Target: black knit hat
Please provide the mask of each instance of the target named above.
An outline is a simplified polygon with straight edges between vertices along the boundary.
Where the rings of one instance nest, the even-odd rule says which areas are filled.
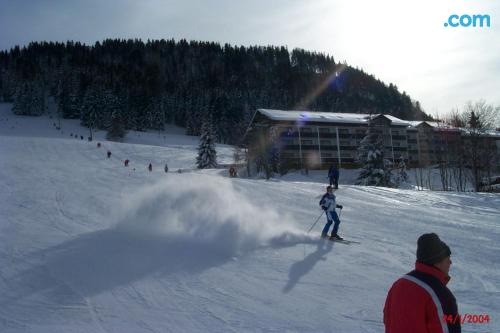
[[[417,242],[417,261],[421,262],[425,264],[432,265],[439,262],[445,258],[451,255],[450,248],[442,241],[440,239],[437,234],[433,233],[428,233],[420,236]]]

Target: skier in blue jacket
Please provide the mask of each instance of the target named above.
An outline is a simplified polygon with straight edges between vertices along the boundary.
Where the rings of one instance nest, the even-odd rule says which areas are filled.
[[[340,221],[335,209],[337,208],[342,209],[344,206],[336,204],[336,196],[333,194],[334,188],[330,185],[326,188],[328,192],[324,194],[319,203],[321,207],[326,213],[327,221],[323,229],[321,237],[326,238],[328,234],[329,229],[333,222],[334,222],[333,230],[332,230],[330,239],[335,240],[342,240],[344,239],[337,234],[338,232]]]

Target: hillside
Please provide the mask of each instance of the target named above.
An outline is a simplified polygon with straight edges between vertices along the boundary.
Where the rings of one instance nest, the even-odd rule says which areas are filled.
[[[42,42],[0,51],[0,101],[14,102],[16,114],[43,114],[48,95],[56,100],[62,117],[70,119],[79,119],[87,126],[106,128],[118,121],[124,128],[141,131],[148,129],[161,129],[166,121],[187,128],[188,134],[199,135],[203,119],[211,117],[219,142],[238,144],[256,108],[361,113],[383,113],[409,120],[430,118],[421,110],[420,105],[393,83],[382,82],[376,78],[377,73],[367,73],[344,62],[336,61],[333,56],[300,49],[289,50],[282,46],[235,46],[210,42],[162,40],[109,40],[89,45],[73,42],[62,43]]]
[[[456,296],[461,314],[490,314],[490,323],[463,325],[463,332],[499,332],[500,324],[496,317],[500,310],[500,273],[497,266],[500,247],[500,198],[499,194],[437,192],[361,187],[341,182],[337,200],[344,206],[340,234],[362,243],[349,245],[318,240],[319,225],[309,234],[305,233],[321,212],[317,207],[325,185],[297,175],[268,181],[258,179],[228,178],[224,170],[194,170],[197,138],[183,136],[175,127],[168,132],[130,133],[124,144],[100,140],[103,146],[97,149],[96,143],[69,137],[67,131],[84,133],[76,121],[63,121],[63,133],[52,128],[52,120],[45,116],[36,118],[11,115],[9,105],[0,106],[0,315],[0,332],[354,332],[383,332],[382,311],[387,290],[395,279],[412,269],[415,258],[416,238],[424,232],[437,232],[451,248],[453,262],[449,287]],[[159,167],[148,173],[146,166],[150,161],[161,166],[166,160],[173,170],[181,168],[183,173],[165,172]],[[217,151],[229,162],[232,148],[222,145]],[[127,156],[132,165],[125,169],[121,160]],[[111,159],[106,158],[106,148],[114,152]]]

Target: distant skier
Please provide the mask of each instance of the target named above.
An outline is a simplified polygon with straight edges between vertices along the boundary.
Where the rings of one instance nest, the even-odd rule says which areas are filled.
[[[323,238],[327,238],[329,229],[333,221],[334,223],[333,229],[331,233],[330,239],[335,240],[343,240],[343,238],[338,235],[338,232],[340,221],[335,209],[337,208],[341,209],[344,207],[341,205],[336,205],[336,197],[333,193],[334,189],[330,184],[327,188],[327,192],[324,194],[319,203],[322,209],[326,212],[327,222],[324,227],[321,236]]]
[[[148,169],[151,173],[152,169],[152,165],[153,164],[149,163]]]
[[[237,176],[236,168],[233,166],[231,166],[229,170],[229,175],[232,179],[233,178]]]
[[[335,186],[335,189],[338,189],[339,171],[336,165],[334,164],[332,164],[329,170],[328,174],[330,186]]]
[[[169,168],[168,170],[168,165],[166,162],[165,165],[164,169],[165,173],[169,173],[168,172]]]
[[[108,149],[107,154],[107,158],[110,158],[111,157],[111,153]]]
[[[97,144],[97,148],[100,148],[101,147],[101,143],[99,141]]]
[[[128,167],[129,161],[127,158],[124,162],[124,166],[127,167]]]

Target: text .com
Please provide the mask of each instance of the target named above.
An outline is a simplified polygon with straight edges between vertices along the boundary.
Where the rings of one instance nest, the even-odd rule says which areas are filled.
[[[466,15],[468,14],[460,15],[454,14],[449,16],[447,21],[444,23],[444,27],[451,27],[455,28],[460,27],[464,27],[489,28],[491,23],[490,15]]]

